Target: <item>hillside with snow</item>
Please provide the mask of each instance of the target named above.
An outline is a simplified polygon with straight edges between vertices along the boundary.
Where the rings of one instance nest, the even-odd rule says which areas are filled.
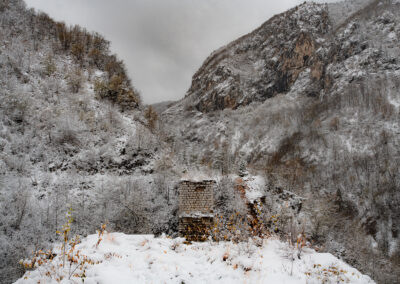
[[[400,33],[400,5],[398,1],[377,1],[341,1],[329,4],[305,3],[273,17],[254,31],[213,52],[193,76],[192,84],[185,97],[162,113],[170,140],[180,162],[190,168],[204,167],[225,174],[238,173],[240,164],[245,164],[251,173],[265,177],[264,189],[277,203],[264,207],[271,215],[281,216],[280,235],[289,234],[293,223],[305,230],[308,238],[383,283],[396,283],[400,276],[400,242],[399,238],[400,224],[400,133],[399,114],[400,50],[398,45]],[[303,202],[288,214],[284,206],[288,196],[295,196]]]
[[[149,235],[127,235],[119,233],[106,233],[98,246],[98,235],[90,235],[74,249],[94,262],[76,270],[70,274],[70,267],[51,269],[63,264],[59,250],[54,250],[58,255],[48,264],[41,266],[32,272],[28,272],[14,284],[53,283],[78,283],[82,281],[89,284],[138,283],[257,283],[346,283],[361,284],[376,283],[368,277],[328,253],[317,253],[313,249],[305,248],[301,251],[275,239],[266,239],[256,243],[251,240],[239,243],[225,242],[216,243],[212,242],[185,244],[182,238],[172,239],[164,236],[159,238]],[[45,277],[48,270],[53,277]],[[59,278],[59,282],[54,279]]]
[[[400,278],[400,49],[400,2],[396,0],[349,0],[326,4],[306,2],[268,20],[257,29],[213,52],[193,76],[191,87],[182,99],[145,106],[127,73],[124,63],[110,51],[110,43],[96,32],[54,21],[48,15],[27,8],[23,0],[0,1],[0,283],[127,283],[376,283],[397,283]],[[181,181],[200,181],[209,179],[213,186],[210,196],[213,217],[210,238],[204,243],[190,243],[179,237],[179,186]]]
[[[0,2],[0,85],[0,283],[10,283],[24,272],[18,261],[39,247],[44,248],[51,246],[56,238],[55,232],[61,225],[66,211],[70,208],[74,209],[75,232],[84,235],[91,233],[107,219],[111,228],[129,233],[157,233],[171,231],[174,221],[176,179],[173,167],[164,167],[165,163],[173,163],[168,146],[150,129],[138,94],[126,76],[124,65],[109,50],[109,42],[98,34],[79,27],[69,27],[62,23],[55,22],[45,14],[26,9],[24,1],[15,0]],[[160,216],[152,222],[153,214]]]

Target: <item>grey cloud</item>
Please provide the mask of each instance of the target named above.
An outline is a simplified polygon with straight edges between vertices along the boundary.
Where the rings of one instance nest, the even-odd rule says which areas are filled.
[[[182,98],[190,85],[191,77],[200,66],[204,59],[214,50],[226,44],[240,36],[253,30],[274,15],[303,2],[299,0],[185,0],[41,0],[26,0],[28,6],[44,11],[57,20],[61,20],[71,24],[79,24],[91,30],[99,32],[112,42],[112,48],[125,62],[133,83],[141,91],[144,103],[152,103],[167,100],[176,100]]]

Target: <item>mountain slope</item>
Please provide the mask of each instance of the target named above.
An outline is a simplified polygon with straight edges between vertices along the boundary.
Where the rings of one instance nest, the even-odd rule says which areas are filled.
[[[277,94],[287,92],[296,80],[301,71],[307,68],[311,68],[317,72],[320,67],[318,60],[312,56],[321,44],[318,42],[329,32],[329,18],[326,10],[322,5],[312,4],[305,6],[299,6],[272,18],[255,31],[214,52],[205,62],[193,77],[192,85],[187,94],[193,101],[192,103],[199,111],[210,111],[227,108],[236,108],[241,105],[246,105],[253,101],[263,101]],[[308,95],[313,95],[311,91]]]
[[[54,233],[63,224],[65,212],[71,207],[74,212],[74,232],[82,234],[93,233],[107,219],[111,228],[129,233],[158,233],[174,227],[175,193],[175,183],[173,169],[158,170],[168,157],[168,148],[147,126],[147,122],[142,112],[139,98],[126,75],[123,64],[108,49],[109,43],[96,33],[90,33],[79,27],[69,27],[51,20],[47,15],[28,10],[21,0],[9,0],[0,3],[0,166],[0,283],[8,283],[21,276],[22,268],[17,261],[26,257],[35,249],[48,247],[58,236]]]
[[[250,171],[264,175],[266,183],[263,193],[267,199],[277,200],[278,204],[263,204],[267,213],[281,216],[281,233],[284,237],[294,228],[305,231],[309,240],[349,262],[379,281],[393,283],[399,278],[400,182],[400,127],[399,123],[400,97],[398,90],[400,79],[400,69],[398,39],[400,35],[400,4],[395,1],[348,1],[329,5],[306,3],[272,18],[255,31],[214,52],[193,77],[192,86],[184,98],[161,114],[179,160],[189,168],[209,168],[227,174],[237,171],[240,163],[246,163]],[[280,198],[283,189],[291,192],[305,199],[300,212],[285,209],[285,200]],[[341,13],[351,6],[350,13]]]

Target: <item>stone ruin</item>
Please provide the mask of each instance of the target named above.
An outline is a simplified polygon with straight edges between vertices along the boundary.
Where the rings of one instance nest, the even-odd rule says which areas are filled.
[[[214,216],[213,212],[214,202],[213,197],[215,181],[211,180],[195,181],[184,180],[180,182],[179,191],[179,235],[186,238],[187,241],[204,241],[209,237],[214,221]]]

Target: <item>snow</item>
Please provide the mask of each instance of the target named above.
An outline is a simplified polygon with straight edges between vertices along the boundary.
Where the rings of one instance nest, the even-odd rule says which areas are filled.
[[[396,109],[400,109],[400,97],[397,93],[391,92],[391,94],[389,94],[387,98],[389,103],[393,105]]]
[[[393,40],[397,40],[397,36],[395,32],[390,32],[388,35],[389,39]]]
[[[343,283],[375,283],[369,278],[330,254],[317,252],[309,248],[303,248],[299,259],[297,249],[275,239],[266,239],[258,247],[251,239],[247,242],[235,244],[230,242],[212,242],[185,244],[183,238],[173,239],[166,237],[156,238],[151,235],[127,235],[120,233],[106,233],[100,245],[96,248],[98,235],[90,235],[77,246],[81,253],[98,264],[87,265],[85,283],[91,284],[134,283],[277,283],[338,283],[341,278]],[[26,273],[24,277],[15,282],[16,284],[31,283],[58,283],[54,280],[40,274],[38,270]],[[73,276],[70,280],[64,279],[60,283],[79,283],[83,281],[79,278]],[[52,262],[61,262],[59,255]]]
[[[197,218],[214,217],[214,214],[210,213],[208,214],[200,212],[193,212],[189,214],[184,213],[179,215],[179,217],[186,217]]]
[[[199,171],[198,171],[193,170],[186,173],[181,177],[181,181],[201,182],[204,181],[211,181],[215,179],[211,176],[206,174],[206,173]]]
[[[251,202],[253,202],[263,196],[262,192],[261,192],[265,186],[265,181],[263,177],[259,176],[248,176],[243,179],[247,186],[246,191],[246,195],[247,199]]]
[[[94,75],[96,77],[101,77],[105,76],[105,72],[104,72],[100,70],[95,70]]]

